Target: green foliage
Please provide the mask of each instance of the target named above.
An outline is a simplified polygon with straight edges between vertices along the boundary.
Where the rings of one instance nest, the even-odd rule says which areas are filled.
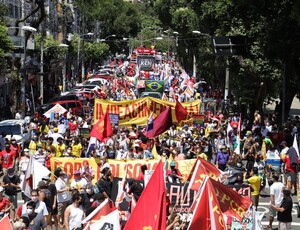
[[[133,4],[119,0],[92,0],[87,4],[85,0],[76,0],[75,3],[78,6],[79,10],[86,19],[87,27],[92,29],[97,22],[101,22],[101,36],[104,37],[111,34],[115,34],[120,36],[129,37],[129,35],[136,35],[140,26],[140,16],[137,5]]]
[[[0,50],[0,73],[4,73],[6,70],[8,66],[8,64],[5,57],[8,53],[13,51],[13,45],[8,35],[7,34],[7,27],[2,25],[0,25],[0,45],[1,43]]]
[[[51,35],[52,36],[44,36],[43,34],[39,33],[38,32],[35,36],[36,45],[37,49],[36,51],[40,54],[41,52],[41,43],[43,40],[43,51],[45,59],[49,59],[51,58],[56,59],[60,59],[64,58],[64,56],[68,51],[68,47],[62,47],[58,46],[61,44]]]
[[[109,46],[105,43],[102,42],[98,43],[85,42],[84,45],[84,51],[85,59],[91,61],[99,61],[101,57],[102,58],[107,57],[109,53]]]

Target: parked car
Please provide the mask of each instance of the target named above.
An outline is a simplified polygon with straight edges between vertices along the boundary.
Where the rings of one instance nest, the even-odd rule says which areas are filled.
[[[50,99],[47,104],[49,104],[53,102],[61,101],[72,100],[77,100],[79,99],[76,95],[72,94],[66,94],[68,95],[57,96]]]
[[[98,86],[107,84],[109,82],[105,79],[103,78],[91,78],[87,80],[82,83],[78,84],[77,86],[93,85],[94,85]]]
[[[162,94],[159,92],[142,92],[141,97],[141,98],[146,97],[152,97],[160,99],[162,98]]]
[[[81,116],[83,113],[83,105],[81,101],[79,100],[67,100],[65,101],[61,101],[53,102],[49,104],[45,107],[44,112],[46,112],[50,109],[55,105],[58,104],[65,108],[68,112],[71,107],[73,113],[77,115],[77,116]]]
[[[9,140],[13,137],[17,140],[15,141],[23,147],[25,142],[29,142],[30,138],[31,138],[26,125],[25,120],[20,120],[13,119],[9,120],[5,120],[0,122],[0,134],[5,133],[6,136],[4,137],[7,138]]]

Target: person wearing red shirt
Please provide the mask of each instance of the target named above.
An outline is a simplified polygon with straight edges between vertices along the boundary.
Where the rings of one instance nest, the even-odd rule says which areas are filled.
[[[182,175],[180,171],[176,168],[176,164],[173,160],[170,164],[170,168],[167,172],[167,177],[169,182],[172,183],[180,183],[182,178]]]
[[[144,176],[145,172],[147,169],[147,165],[142,165],[141,168],[141,170],[137,179],[137,180],[141,180],[144,181]]]
[[[15,151],[15,171],[18,171],[19,160],[21,156],[20,154],[21,152],[21,148],[20,144],[17,144],[16,140],[13,136],[10,141],[11,145],[10,148],[14,153]]]
[[[2,164],[2,166],[3,174],[6,175],[8,169],[14,167],[15,163],[15,160],[16,154],[12,149],[11,151],[11,147],[10,143],[6,143],[5,145],[5,149],[0,152],[0,164]]]
[[[294,147],[290,147],[285,156],[280,155],[281,159],[285,165],[285,172],[287,179],[287,187],[291,190],[293,186],[294,188],[294,193],[296,196],[297,192],[297,166],[299,163],[299,161],[296,150]]]
[[[4,217],[5,214],[9,212],[12,207],[12,205],[8,199],[3,195],[4,190],[3,187],[0,186],[0,218]]]

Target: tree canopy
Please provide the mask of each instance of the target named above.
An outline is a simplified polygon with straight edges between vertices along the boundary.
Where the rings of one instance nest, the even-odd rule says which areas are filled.
[[[300,35],[299,16],[299,1],[294,0],[258,1],[247,1],[225,0],[206,1],[192,0],[187,1],[177,0],[158,0],[154,6],[163,24],[169,26],[180,33],[184,42],[185,46],[192,49],[193,53],[197,53],[198,65],[200,72],[203,77],[210,77],[210,79],[224,79],[225,72],[224,68],[226,67],[224,58],[213,57],[207,48],[209,43],[205,42],[201,39],[197,40],[184,40],[185,37],[190,37],[193,30],[197,30],[213,36],[243,35],[248,37],[250,48],[248,55],[243,57],[228,57],[230,65],[230,83],[232,91],[240,103],[247,103],[256,109],[261,109],[266,98],[275,98],[282,93],[282,80],[284,75],[286,80],[286,89],[285,102],[287,106],[286,114],[288,114],[290,106],[295,95],[300,93],[299,74],[299,39]],[[178,53],[183,56],[185,52]]]

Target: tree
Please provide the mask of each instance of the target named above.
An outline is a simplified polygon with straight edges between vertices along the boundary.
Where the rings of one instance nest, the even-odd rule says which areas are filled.
[[[280,93],[282,75],[286,75],[286,93],[285,97],[286,110],[285,112],[287,116],[293,98],[300,90],[300,86],[295,82],[299,82],[299,15],[299,2],[290,0],[264,1],[242,1],[230,0],[202,1],[195,0],[185,1],[157,0],[155,6],[157,12],[165,25],[171,25],[171,27],[185,36],[192,27],[205,33],[217,36],[240,35],[244,35],[248,37],[250,42],[250,51],[247,57],[233,57],[228,59],[230,64],[230,83],[232,91],[235,95],[240,103],[248,104],[252,110],[257,109],[261,109],[266,98],[276,98]],[[199,50],[198,60],[202,60],[205,65],[200,62],[201,69],[199,70],[213,74],[217,78],[222,75],[224,80],[224,75],[226,66],[223,58],[218,58],[203,60],[202,55],[203,47],[199,44],[195,44],[196,50]],[[188,40],[185,45],[192,44]],[[180,10],[185,13],[179,15]],[[179,52],[182,56],[185,52]],[[215,71],[216,68],[221,71]]]

